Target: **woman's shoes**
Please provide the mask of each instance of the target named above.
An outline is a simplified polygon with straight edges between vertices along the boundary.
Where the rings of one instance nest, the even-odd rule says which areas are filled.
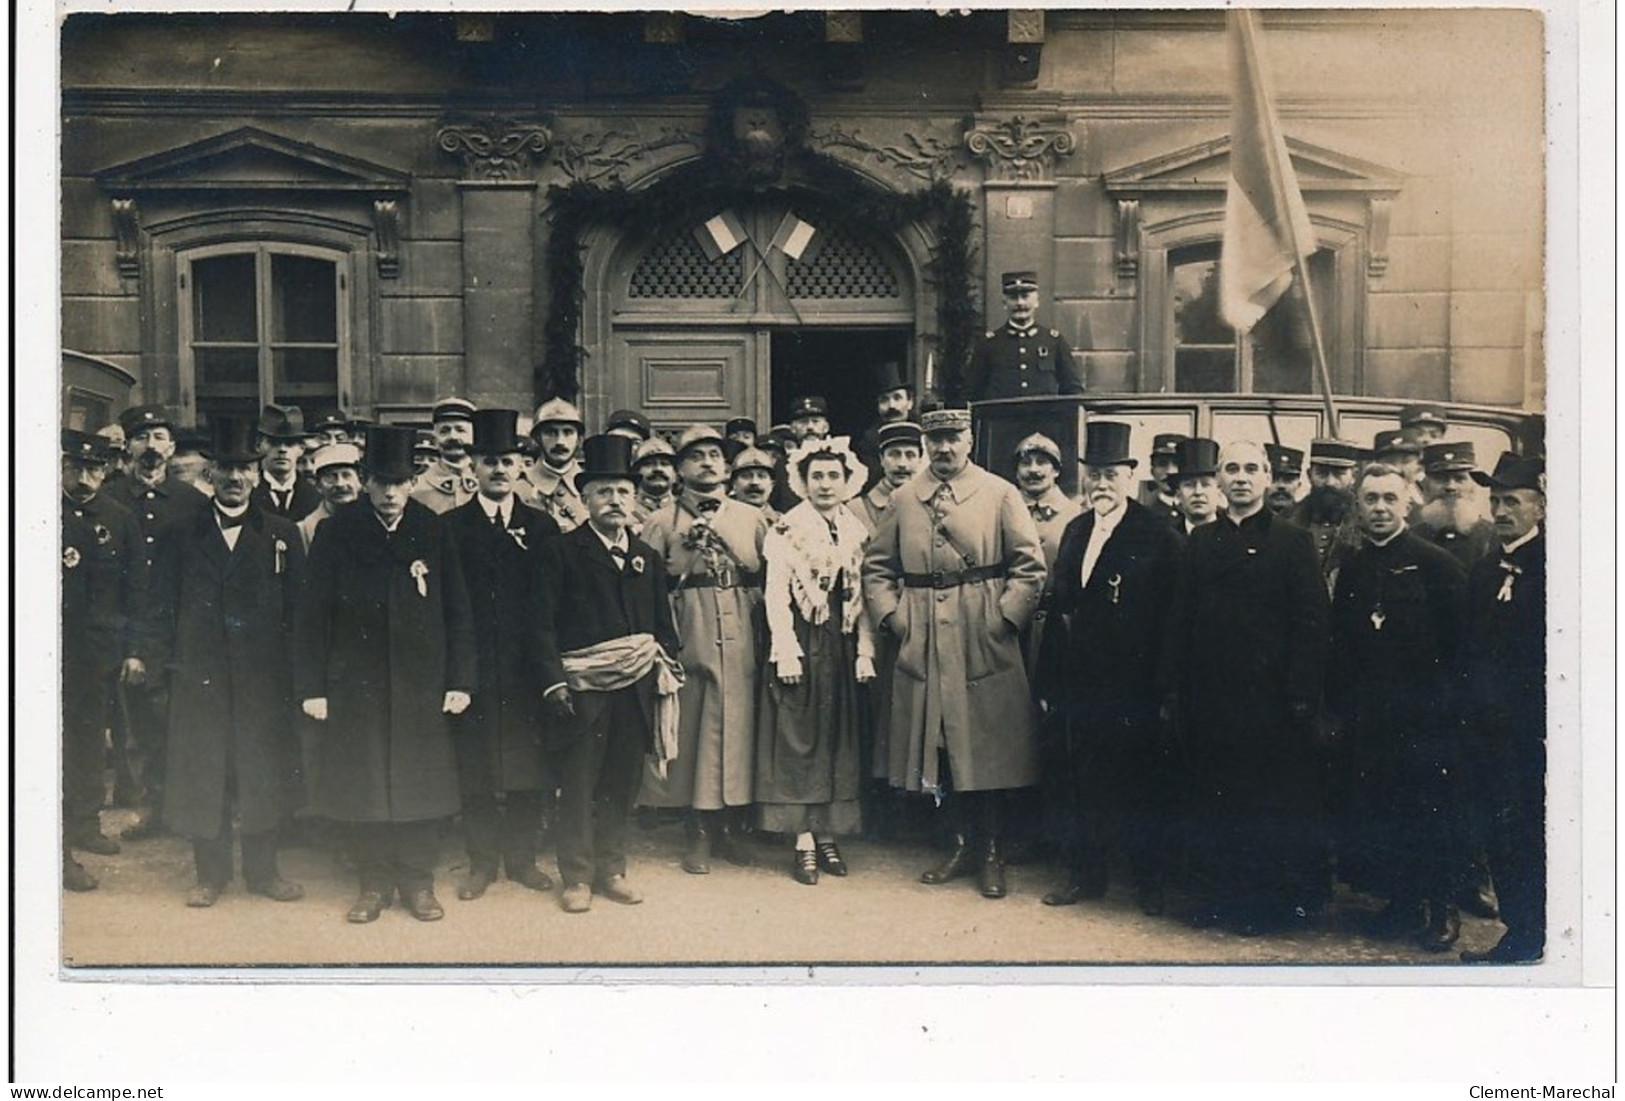
[[[844,878],[848,873],[848,869],[835,841],[821,841],[816,844],[816,853],[818,866],[831,875]]]
[[[819,855],[814,849],[795,849],[791,869],[792,876],[797,882],[807,885],[816,885],[819,878]]]

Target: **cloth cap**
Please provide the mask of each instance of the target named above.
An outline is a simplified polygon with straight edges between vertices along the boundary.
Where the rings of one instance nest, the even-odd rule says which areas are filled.
[[[335,443],[322,446],[315,451],[312,457],[313,473],[319,474],[324,469],[342,466],[359,467],[361,460],[361,452],[355,445],[347,443]]]

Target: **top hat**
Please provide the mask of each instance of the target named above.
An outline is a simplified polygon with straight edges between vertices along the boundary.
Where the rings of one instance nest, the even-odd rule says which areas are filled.
[[[969,409],[942,407],[925,412],[920,418],[921,433],[925,435],[942,432],[953,432],[971,430],[972,421]]]
[[[1129,454],[1131,425],[1123,422],[1089,420],[1085,428],[1085,448],[1078,462],[1092,466],[1123,465],[1135,467],[1138,461]]]
[[[756,423],[752,418],[737,417],[727,420],[724,427],[724,435],[731,436],[737,432],[745,431],[750,433],[754,436],[759,432]]]
[[[670,442],[659,436],[651,436],[649,439],[635,443],[631,468],[635,470],[646,461],[658,458],[667,460],[675,463],[676,453]]]
[[[61,455],[65,458],[72,459],[82,464],[106,464],[110,459],[108,439],[99,435],[91,434],[68,428],[63,428],[60,434]]]
[[[744,447],[733,459],[732,472],[735,476],[744,470],[759,469],[771,472],[775,470],[777,465],[772,455],[759,447]]]
[[[1002,272],[1001,279],[1001,286],[1004,294],[1010,294],[1039,289],[1039,283],[1036,271],[1028,270]]]
[[[827,401],[822,397],[814,395],[800,396],[793,401],[789,416],[793,420],[806,417],[819,416],[827,417],[828,413]]]
[[[1211,476],[1217,473],[1220,448],[1216,440],[1199,437],[1192,437],[1179,442],[1176,458],[1177,471],[1166,476],[1166,484],[1170,490],[1175,490],[1182,478],[1197,476]]]
[[[1311,466],[1317,465],[1326,467],[1351,468],[1357,464],[1360,450],[1356,445],[1348,441],[1330,438],[1316,438],[1311,441],[1309,460]]]
[[[571,403],[561,398],[552,398],[537,407],[531,432],[533,437],[541,426],[548,423],[571,424],[579,430],[584,429],[584,421],[578,409]]]
[[[622,409],[614,411],[610,414],[605,424],[605,432],[618,428],[630,429],[636,432],[640,439],[645,440],[650,438],[652,431],[650,423],[646,417],[633,410]]]
[[[1062,462],[1062,457],[1059,445],[1054,441],[1041,433],[1033,433],[1021,440],[1016,446],[1012,455],[1018,460],[1023,456],[1031,453],[1040,454],[1050,459],[1059,468]]]
[[[248,417],[221,415],[210,419],[208,444],[205,453],[212,462],[224,464],[248,464],[258,461],[260,454],[257,444],[257,434],[265,434],[265,420],[263,416],[258,422]]]
[[[181,455],[191,453],[203,453],[208,450],[210,435],[208,431],[193,427],[180,429],[175,434],[175,455]]]
[[[882,425],[878,431],[877,450],[883,454],[888,447],[900,444],[908,444],[917,447],[921,445],[923,432],[920,424],[912,421],[897,421]]]
[[[270,440],[303,440],[306,435],[302,410],[298,406],[290,405],[266,404],[262,410],[258,424],[258,433]]]
[[[1419,456],[1422,452],[1422,445],[1408,429],[1379,431],[1374,438],[1372,452],[1374,457],[1393,452],[1407,453]]]
[[[311,418],[307,419],[306,428],[307,433],[312,434],[330,430],[338,430],[348,432],[349,423],[342,413],[336,410],[323,410]]]
[[[361,460],[361,452],[355,445],[347,443],[335,443],[320,446],[312,456],[312,472],[318,474],[325,469],[342,466],[359,467]]]
[[[431,416],[431,423],[460,420],[471,421],[476,410],[473,403],[457,397],[448,397],[441,400],[434,405]]]
[[[1425,425],[1430,425],[1444,428],[1448,426],[1448,419],[1444,410],[1439,406],[1431,404],[1413,404],[1402,407],[1399,414],[1399,422],[1404,429]]]
[[[368,428],[362,466],[366,473],[382,481],[395,482],[409,481],[417,475],[412,456],[418,432],[413,428],[387,425],[375,425]]]
[[[126,438],[132,437],[138,432],[146,428],[163,427],[173,431],[174,423],[164,406],[157,404],[148,404],[128,408],[119,414],[119,423],[123,430]]]
[[[1471,476],[1477,484],[1494,489],[1532,489],[1545,493],[1545,462],[1543,458],[1519,456],[1511,452],[1503,452],[1498,461],[1492,474],[1486,474],[1481,471],[1474,471]]]
[[[1170,458],[1176,456],[1179,443],[1189,438],[1186,434],[1179,433],[1157,433],[1154,438],[1151,454],[1153,459]]]
[[[635,484],[637,480],[631,464],[635,442],[623,436],[614,436],[605,434],[589,437],[583,441],[581,467],[573,481],[579,492],[591,481],[609,479],[623,479]]]
[[[1272,469],[1272,473],[1277,476],[1284,475],[1295,477],[1301,475],[1304,463],[1304,451],[1273,443],[1267,443],[1263,445]]]
[[[908,388],[908,383],[902,378],[901,367],[898,362],[889,360],[881,364],[876,373],[874,392],[877,397],[895,390]]]
[[[472,414],[473,432],[473,441],[468,450],[472,453],[486,455],[498,455],[521,452],[521,448],[517,431],[518,411],[510,409],[480,409]]]
[[[1441,442],[1426,446],[1423,451],[1423,467],[1427,473],[1439,473],[1453,471],[1473,471],[1477,466],[1474,444],[1470,442]]]

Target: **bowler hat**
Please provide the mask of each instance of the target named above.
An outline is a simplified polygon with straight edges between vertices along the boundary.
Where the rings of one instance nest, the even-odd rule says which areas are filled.
[[[793,420],[807,417],[828,415],[828,408],[826,400],[822,396],[810,395],[797,398],[793,401],[789,416]]]
[[[920,424],[912,421],[899,421],[882,425],[878,431],[877,450],[882,453],[889,447],[900,444],[905,444],[921,447],[923,433]]]
[[[1003,272],[1001,276],[1001,286],[1005,294],[1017,293],[1022,291],[1035,290],[1039,288],[1037,271],[1026,270]]]
[[[1124,422],[1090,420],[1086,423],[1084,452],[1079,461],[1083,464],[1093,466],[1124,465],[1135,467],[1138,461],[1129,454],[1131,431],[1131,425]]]
[[[1477,484],[1494,489],[1532,489],[1545,493],[1545,462],[1543,458],[1519,456],[1511,452],[1503,452],[1498,461],[1492,474],[1486,474],[1481,471],[1474,471],[1471,476]]]
[[[1211,476],[1217,473],[1220,447],[1216,440],[1199,437],[1193,437],[1180,441],[1176,455],[1177,471],[1166,476],[1166,484],[1170,490],[1175,490],[1183,478],[1199,476]]]
[[[606,433],[617,428],[630,429],[637,433],[640,439],[647,440],[653,431],[647,417],[633,410],[621,409],[611,413],[606,421],[605,428]]]
[[[633,441],[625,437],[604,434],[590,437],[583,441],[581,468],[575,476],[574,483],[579,492],[593,480],[623,479],[635,484],[637,480],[632,468]]]
[[[298,406],[290,405],[267,404],[263,408],[259,419],[258,430],[259,434],[271,440],[303,440],[306,435],[302,410]]]
[[[205,453],[212,462],[226,464],[243,464],[256,462],[260,457],[257,441],[257,434],[265,434],[263,416],[258,424],[250,417],[220,415],[210,419],[209,430],[209,440]]]
[[[1309,460],[1311,465],[1338,468],[1351,468],[1358,463],[1361,449],[1349,441],[1331,438],[1316,438],[1311,441]]]
[[[902,376],[900,363],[893,361],[885,361],[877,370],[874,392],[877,397],[899,389],[905,389],[909,386]]]
[[[362,466],[367,474],[382,481],[395,482],[409,481],[416,476],[413,454],[417,433],[414,428],[386,425],[375,425],[368,428]]]
[[[486,455],[499,455],[521,451],[517,429],[518,411],[510,409],[481,409],[473,413],[473,441],[468,450],[472,453]]]
[[[1471,471],[1477,468],[1477,463],[1474,444],[1468,440],[1461,442],[1442,442],[1429,445],[1423,451],[1423,469],[1429,473],[1440,473],[1452,471]]]
[[[1304,451],[1272,443],[1265,443],[1264,447],[1266,455],[1270,462],[1273,474],[1277,476],[1285,475],[1293,478],[1301,475],[1304,463]]]
[[[119,423],[128,439],[145,428],[162,427],[173,430],[175,423],[164,406],[159,404],[146,404],[125,409],[119,416]]]

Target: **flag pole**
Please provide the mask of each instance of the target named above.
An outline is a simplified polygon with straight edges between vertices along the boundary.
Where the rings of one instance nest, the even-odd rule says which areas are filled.
[[[1329,436],[1339,438],[1339,414],[1333,397],[1318,311],[1314,298],[1308,270],[1294,218],[1286,216],[1285,220],[1296,276],[1295,285],[1306,305],[1311,335],[1313,359],[1328,421]],[[1242,43],[1253,72],[1263,74],[1254,31],[1255,13],[1248,9],[1231,12],[1240,20]],[[1279,163],[1280,150],[1274,140],[1264,142],[1266,155],[1269,159],[1269,176],[1277,192],[1276,199],[1282,211],[1291,209],[1285,191],[1284,166]],[[1259,85],[1258,92],[1264,99],[1264,117],[1274,121],[1275,114],[1267,92]]]

